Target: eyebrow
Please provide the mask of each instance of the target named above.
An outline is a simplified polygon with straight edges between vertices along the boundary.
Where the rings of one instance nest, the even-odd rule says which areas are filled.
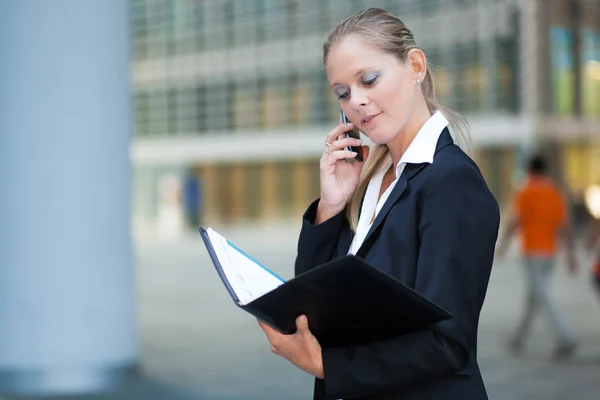
[[[360,75],[363,74],[371,69],[375,68],[375,66],[368,66],[368,67],[360,69],[354,76],[355,77]],[[347,85],[346,85],[338,83],[334,83],[330,86],[332,89],[336,86],[349,86]]]

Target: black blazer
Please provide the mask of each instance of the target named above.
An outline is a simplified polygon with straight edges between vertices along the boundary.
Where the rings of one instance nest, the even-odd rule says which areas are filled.
[[[450,399],[471,400],[488,399],[477,362],[477,336],[479,317],[487,289],[499,227],[499,210],[497,202],[487,186],[477,166],[453,141],[446,128],[438,140],[433,164],[408,164],[376,219],[357,255],[453,313],[454,317],[435,326],[389,340],[342,348],[324,348],[322,353],[325,380],[316,379],[314,399],[367,399],[371,400],[412,399]],[[353,235],[344,211],[319,225],[314,225],[318,199],[305,212],[299,239],[295,270],[296,275],[348,253]]]

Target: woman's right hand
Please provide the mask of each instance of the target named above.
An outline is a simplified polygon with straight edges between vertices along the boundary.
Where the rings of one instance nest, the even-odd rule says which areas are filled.
[[[323,222],[341,211],[345,206],[348,199],[358,184],[361,170],[368,155],[368,146],[361,147],[363,154],[363,162],[356,161],[348,162],[344,160],[355,158],[356,153],[346,149],[349,146],[360,146],[363,142],[359,139],[345,137],[345,132],[353,128],[353,124],[349,123],[341,123],[327,134],[325,150],[320,161],[320,187],[321,191],[320,200],[317,213],[317,223]]]

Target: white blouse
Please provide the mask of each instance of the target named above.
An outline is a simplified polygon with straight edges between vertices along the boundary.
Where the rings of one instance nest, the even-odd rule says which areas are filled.
[[[396,178],[381,196],[378,200],[384,175],[392,165],[391,155],[389,155],[379,170],[371,179],[366,190],[362,206],[356,233],[353,238],[348,254],[356,254],[362,245],[370,229],[375,218],[385,203],[405,168],[406,164],[411,163],[432,163],[435,151],[440,134],[448,124],[448,121],[440,111],[436,111],[426,122],[419,131],[410,145],[401,158],[396,168]]]

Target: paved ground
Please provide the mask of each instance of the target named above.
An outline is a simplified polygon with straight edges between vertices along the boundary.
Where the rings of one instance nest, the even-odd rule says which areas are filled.
[[[312,378],[270,353],[266,340],[252,317],[235,307],[214,271],[199,236],[189,235],[175,243],[146,239],[138,242],[139,310],[141,364],[148,381],[135,383],[114,394],[93,397],[94,400],[157,399],[265,400],[270,399],[298,400],[311,398]],[[479,360],[491,399],[508,400],[535,399],[600,399],[600,303],[596,300],[584,273],[570,279],[560,267],[554,277],[553,288],[561,306],[580,338],[581,346],[574,359],[558,364],[550,363],[551,336],[541,320],[535,328],[535,333],[525,354],[519,358],[510,357],[505,350],[505,343],[519,312],[522,288],[517,260],[514,256],[495,266],[480,327]],[[284,277],[292,278],[296,235],[295,227],[281,227],[276,229],[220,229],[222,233]]]

